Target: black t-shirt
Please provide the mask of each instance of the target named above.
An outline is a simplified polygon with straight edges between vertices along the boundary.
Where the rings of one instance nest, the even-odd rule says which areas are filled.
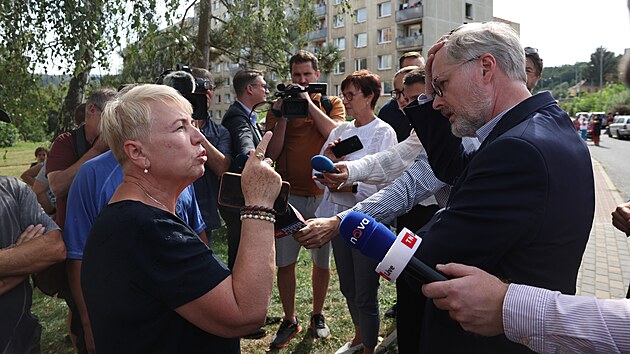
[[[174,309],[200,297],[212,289],[230,275],[230,271],[182,220],[167,212],[136,201],[121,201],[106,206],[96,219],[85,248],[81,276],[82,287],[90,318],[96,347],[99,353],[240,353],[240,340],[219,337],[201,330],[176,313]]]

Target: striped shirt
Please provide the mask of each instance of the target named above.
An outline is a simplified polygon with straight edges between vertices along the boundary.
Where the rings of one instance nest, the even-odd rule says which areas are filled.
[[[624,299],[614,300],[583,296],[564,295],[559,292],[524,285],[510,284],[503,305],[503,323],[506,337],[512,341],[522,344],[539,353],[630,353],[630,348],[630,300]]]
[[[434,196],[439,207],[445,207],[450,191],[450,186],[439,180],[435,176],[429,164],[426,152],[423,148],[418,155],[415,162],[399,177],[390,185],[382,189],[366,199],[358,203],[350,209],[336,215],[342,220],[350,211],[361,212],[371,216],[380,222],[389,223],[397,217],[406,213],[429,197]],[[475,151],[479,145],[476,138],[463,138],[462,144],[467,152]]]

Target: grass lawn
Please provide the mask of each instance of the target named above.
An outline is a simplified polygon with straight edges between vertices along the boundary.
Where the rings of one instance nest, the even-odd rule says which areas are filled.
[[[343,296],[340,291],[334,260],[331,261],[332,275],[324,311],[332,336],[330,340],[316,340],[309,335],[307,330],[310,317],[312,299],[311,278],[311,269],[312,265],[308,251],[302,249],[296,270],[297,278],[296,304],[298,317],[304,330],[291,341],[289,345],[276,352],[301,354],[314,353],[329,354],[334,352],[353,336],[354,328]],[[43,329],[41,344],[42,353],[73,353],[70,344],[65,340],[67,308],[63,300],[49,297],[35,289],[32,312],[40,319]],[[34,151],[36,147],[49,145],[38,143],[21,143],[14,147],[1,149],[3,157],[0,163],[0,175],[19,176],[34,160]],[[269,353],[269,344],[280,324],[266,326],[267,336],[258,340],[241,340],[242,353]],[[381,316],[395,301],[395,285],[382,280],[379,295]],[[213,232],[213,249],[221,259],[227,262],[227,244],[225,227]],[[281,317],[283,313],[277,289],[275,286],[268,314]],[[395,321],[382,316],[380,334],[384,337],[395,329]],[[397,353],[397,348],[392,348],[387,353]]]

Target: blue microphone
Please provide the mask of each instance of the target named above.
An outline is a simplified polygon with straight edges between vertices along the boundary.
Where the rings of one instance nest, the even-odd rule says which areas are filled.
[[[340,171],[334,167],[333,163],[330,159],[325,156],[321,155],[316,155],[311,158],[311,162],[312,168],[320,172],[335,173],[339,173],[342,171]]]
[[[339,225],[339,233],[351,247],[357,249],[364,255],[380,262],[376,270],[379,274],[390,281],[394,281],[403,271],[413,278],[423,283],[447,280],[445,276],[426,264],[414,255],[422,240],[407,229],[403,230],[397,237],[384,225],[378,222],[373,218],[363,213],[352,211],[346,215]]]

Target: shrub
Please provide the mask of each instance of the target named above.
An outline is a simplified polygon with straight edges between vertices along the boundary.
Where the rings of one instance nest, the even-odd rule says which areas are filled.
[[[19,133],[16,127],[11,124],[0,123],[0,147],[8,147],[12,146],[16,144],[18,140]]]

